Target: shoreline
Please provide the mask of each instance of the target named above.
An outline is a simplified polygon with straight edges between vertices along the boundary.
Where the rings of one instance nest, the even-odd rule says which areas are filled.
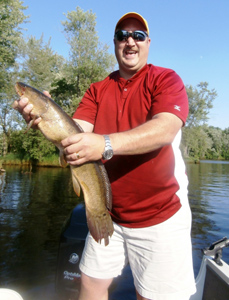
[[[0,158],[0,168],[2,168],[4,166],[23,166],[42,167],[47,167],[62,168],[59,163],[59,158],[57,155],[56,157],[52,157],[51,161],[50,159],[49,159],[41,161],[33,161],[22,159],[14,158],[10,159],[6,158]],[[216,161],[221,162],[219,161],[225,162],[229,160],[219,160],[213,159],[215,160],[203,159],[185,158],[184,160],[185,164],[200,164],[201,161]]]

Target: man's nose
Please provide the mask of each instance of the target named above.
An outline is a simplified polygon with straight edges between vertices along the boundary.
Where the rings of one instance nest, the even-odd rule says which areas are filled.
[[[130,46],[135,45],[135,41],[130,35],[127,39],[126,43],[128,43],[126,44]]]

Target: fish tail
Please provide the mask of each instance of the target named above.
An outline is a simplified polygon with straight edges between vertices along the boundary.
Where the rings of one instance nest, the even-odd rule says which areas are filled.
[[[96,215],[96,216],[93,214],[86,208],[87,221],[89,230],[92,236],[95,240],[97,242],[101,244],[102,239],[104,239],[104,243],[106,247],[109,243],[109,237],[111,237],[114,231],[113,224],[111,217],[108,211],[104,211],[101,213]]]

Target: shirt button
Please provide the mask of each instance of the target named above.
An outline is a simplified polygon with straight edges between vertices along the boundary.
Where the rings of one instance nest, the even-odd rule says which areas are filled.
[[[125,93],[127,90],[127,88],[124,88]]]

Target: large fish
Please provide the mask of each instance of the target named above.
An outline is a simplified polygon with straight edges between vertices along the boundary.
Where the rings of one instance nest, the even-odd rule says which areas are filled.
[[[103,238],[106,246],[109,242],[109,237],[111,237],[113,232],[113,224],[108,209],[111,210],[112,200],[110,183],[104,166],[100,160],[95,162],[91,162],[78,166],[70,166],[71,170],[74,190],[79,197],[81,189],[83,190],[88,227],[91,234],[96,241],[101,243]],[[30,128],[34,120],[38,117],[42,119],[38,125],[38,127],[45,137],[50,141],[56,145],[60,152],[60,163],[64,168],[67,164],[64,156],[63,149],[60,143],[61,141],[71,135],[77,134],[83,131],[81,127],[58,106],[53,100],[36,89],[18,81],[15,86],[16,91],[20,97],[22,96],[26,97],[33,106],[32,114],[33,118],[28,126]]]

